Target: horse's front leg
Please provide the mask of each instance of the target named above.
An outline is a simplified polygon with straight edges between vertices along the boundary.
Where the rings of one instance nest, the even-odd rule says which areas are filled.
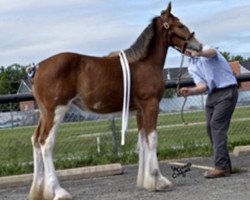
[[[159,101],[155,99],[146,102],[145,103],[143,107],[143,129],[145,132],[145,138],[142,143],[142,147],[144,148],[144,174],[143,187],[148,190],[151,191],[156,191],[167,190],[171,188],[172,187],[172,183],[166,178],[162,175],[160,171],[158,162],[157,153],[158,134],[156,130],[158,113],[159,107]]]

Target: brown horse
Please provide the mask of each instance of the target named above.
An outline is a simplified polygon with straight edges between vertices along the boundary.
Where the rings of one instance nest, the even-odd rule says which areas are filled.
[[[55,173],[52,153],[55,142],[57,129],[69,107],[73,103],[82,109],[97,113],[111,113],[121,111],[123,103],[123,80],[121,64],[118,56],[97,57],[82,55],[74,53],[62,53],[51,57],[39,63],[36,67],[36,72],[33,79],[33,93],[40,109],[40,118],[38,126],[32,137],[34,161],[34,174],[33,181],[29,196],[33,200],[47,199],[51,200],[66,199],[70,199],[71,197],[68,192],[61,187]],[[137,120],[139,135],[138,139],[139,147],[139,165],[137,181],[137,185],[150,191],[164,190],[170,188],[172,184],[169,180],[162,175],[159,169],[157,155],[157,136],[156,127],[160,101],[165,87],[162,73],[168,48],[171,46],[182,52],[187,48],[200,51],[201,45],[194,37],[187,27],[180,22],[180,20],[171,13],[171,4],[169,3],[167,9],[163,11],[160,16],[154,18],[147,28],[143,32],[133,45],[129,49],[125,50],[130,66],[131,78],[131,83],[130,110],[137,111]]]

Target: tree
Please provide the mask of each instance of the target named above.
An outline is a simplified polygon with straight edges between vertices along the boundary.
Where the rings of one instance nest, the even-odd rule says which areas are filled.
[[[26,79],[27,75],[25,70],[26,66],[22,66],[18,64],[13,64],[13,65],[6,67],[8,68],[1,67],[0,70],[0,94],[13,94],[17,93],[21,80],[22,80]]]
[[[25,69],[28,66],[22,66],[18,64],[14,64],[7,67],[8,68],[0,67],[0,95],[11,94],[16,94],[20,85],[21,81],[22,80],[26,79],[27,75]],[[19,107],[18,103],[12,103],[8,104],[4,104],[0,105],[0,112],[16,111],[19,110]]]
[[[235,55],[237,56],[232,55],[228,52],[224,51],[225,52],[220,52],[225,58],[228,62],[237,61],[249,61],[250,63],[250,57],[246,58],[245,58],[240,55]]]
[[[236,56],[232,56],[232,61],[244,61],[245,60],[242,56],[238,55]]]
[[[229,52],[227,52],[223,51],[225,52],[220,52],[225,58],[227,61],[230,61],[231,57]]]

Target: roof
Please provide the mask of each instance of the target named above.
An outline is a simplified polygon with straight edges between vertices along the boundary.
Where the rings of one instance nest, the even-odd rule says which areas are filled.
[[[248,61],[240,61],[240,65],[242,66],[249,71],[250,71],[250,62]]]
[[[21,82],[19,88],[17,92],[17,94],[32,93],[31,85],[32,84],[28,81],[21,80]]]

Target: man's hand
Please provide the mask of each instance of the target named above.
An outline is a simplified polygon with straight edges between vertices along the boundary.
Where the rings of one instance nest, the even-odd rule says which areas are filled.
[[[199,52],[192,50],[186,49],[185,54],[190,57],[196,57],[201,55],[200,52]]]
[[[179,94],[184,97],[188,96],[193,95],[193,88],[191,88],[183,87],[182,89],[181,87]]]
[[[187,96],[200,94],[206,91],[207,89],[207,88],[206,84],[202,83],[198,83],[200,84],[196,84],[198,85],[194,87],[184,87],[180,89],[179,93],[180,95],[185,97]]]

